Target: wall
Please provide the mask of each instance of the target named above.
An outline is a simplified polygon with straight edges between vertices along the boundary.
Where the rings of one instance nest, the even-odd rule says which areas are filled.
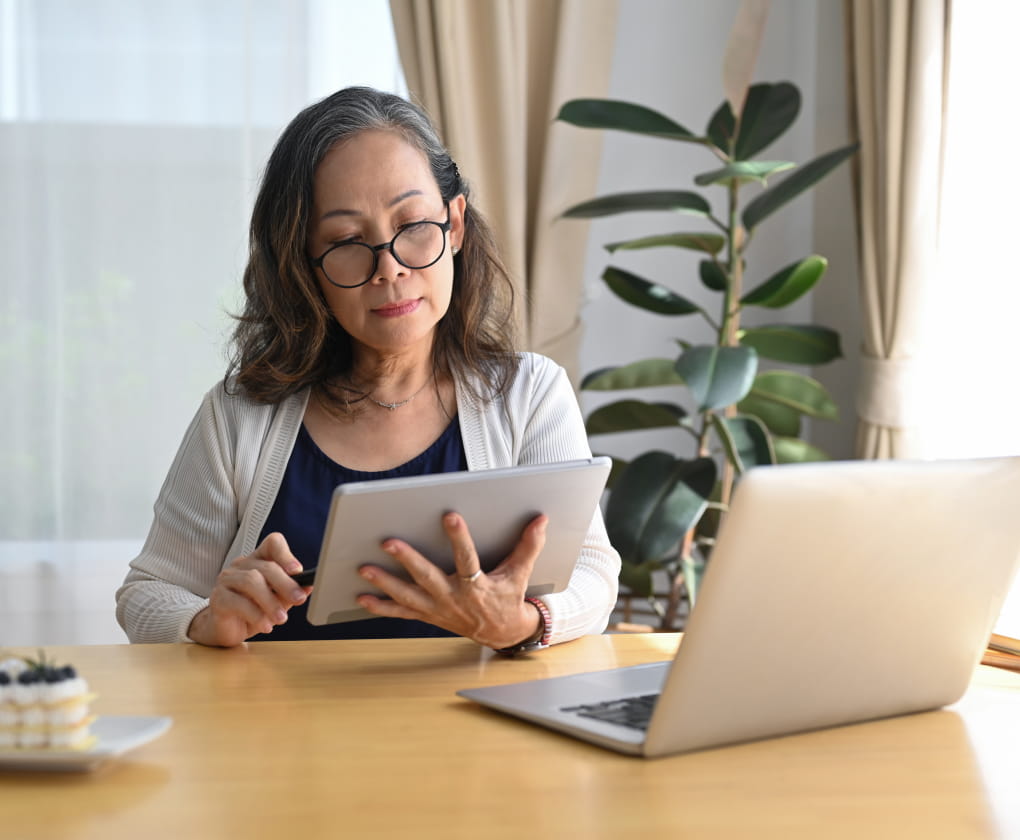
[[[831,269],[812,295],[786,310],[747,312],[745,323],[817,322],[841,331],[846,358],[813,372],[831,391],[842,412],[839,423],[814,423],[806,437],[836,457],[852,457],[854,425],[853,407],[859,330],[849,166],[844,165],[812,192],[799,197],[762,224],[748,252],[749,286],[799,257],[818,252],[829,258]],[[636,101],[667,114],[693,132],[700,133],[723,98],[721,76],[722,56],[739,0],[621,0],[609,97]],[[803,162],[847,142],[841,0],[773,0],[755,76],[756,81],[793,81],[803,95],[802,113],[786,135],[766,150],[765,157]],[[711,330],[696,315],[676,318],[640,312],[618,300],[598,279],[609,258],[603,243],[653,233],[701,229],[694,217],[663,218],[665,214],[630,214],[592,222],[585,269],[588,297],[582,312],[586,330],[581,350],[582,372],[648,357],[676,357],[676,338],[695,342],[712,340]],[[607,132],[597,194],[656,188],[692,189],[694,175],[712,168],[717,161],[701,146]],[[704,290],[697,276],[698,255],[670,248],[615,256],[614,263],[663,284],[700,303],[715,305],[715,295]],[[627,457],[655,446],[675,449],[688,446],[680,431],[605,436],[593,442],[598,450]],[[622,396],[584,393],[581,398],[585,411]],[[641,398],[677,399],[674,393],[641,392]],[[711,198],[715,212],[722,212],[722,188]]]

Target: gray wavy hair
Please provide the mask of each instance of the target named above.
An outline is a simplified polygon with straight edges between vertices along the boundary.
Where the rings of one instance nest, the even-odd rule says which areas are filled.
[[[351,410],[349,375],[353,364],[352,342],[326,304],[305,247],[316,171],[329,149],[367,130],[394,131],[425,155],[444,202],[462,194],[469,199],[471,192],[425,111],[402,97],[366,87],[349,87],[335,93],[301,111],[282,132],[267,163],[251,219],[248,263],[244,274],[245,308],[237,318],[229,373],[253,400],[274,403],[306,387],[314,387],[335,413],[344,414]],[[449,309],[437,328],[433,349],[434,372],[453,376],[482,400],[506,391],[517,365],[514,290],[487,222],[468,199],[463,244],[454,261],[454,290]]]

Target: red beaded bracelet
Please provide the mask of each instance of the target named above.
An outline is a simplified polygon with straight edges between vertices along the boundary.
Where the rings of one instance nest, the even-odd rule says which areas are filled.
[[[529,597],[524,600],[535,606],[539,612],[542,625],[542,631],[538,643],[543,647],[548,646],[551,635],[551,627],[552,623],[551,614],[547,606],[539,598]]]

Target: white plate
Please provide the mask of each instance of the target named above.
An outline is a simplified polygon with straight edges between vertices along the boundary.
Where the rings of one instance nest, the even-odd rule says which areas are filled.
[[[54,771],[87,771],[93,769],[103,762],[149,742],[164,733],[171,725],[172,719],[168,717],[124,716],[99,716],[92,724],[91,731],[97,740],[90,749],[60,751],[52,750],[0,749],[0,771],[15,770]]]

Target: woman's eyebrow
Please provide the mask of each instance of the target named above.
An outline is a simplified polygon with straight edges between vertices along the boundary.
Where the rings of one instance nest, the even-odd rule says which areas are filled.
[[[423,190],[411,189],[399,195],[388,203],[390,207],[391,207],[396,205],[410,197],[424,195]]]
[[[321,217],[321,221],[335,216],[358,216],[362,215],[360,211],[351,209],[339,208],[325,212]],[[388,202],[387,206],[392,207],[402,202],[411,197],[424,195],[424,191],[417,189],[411,189],[397,196]]]

